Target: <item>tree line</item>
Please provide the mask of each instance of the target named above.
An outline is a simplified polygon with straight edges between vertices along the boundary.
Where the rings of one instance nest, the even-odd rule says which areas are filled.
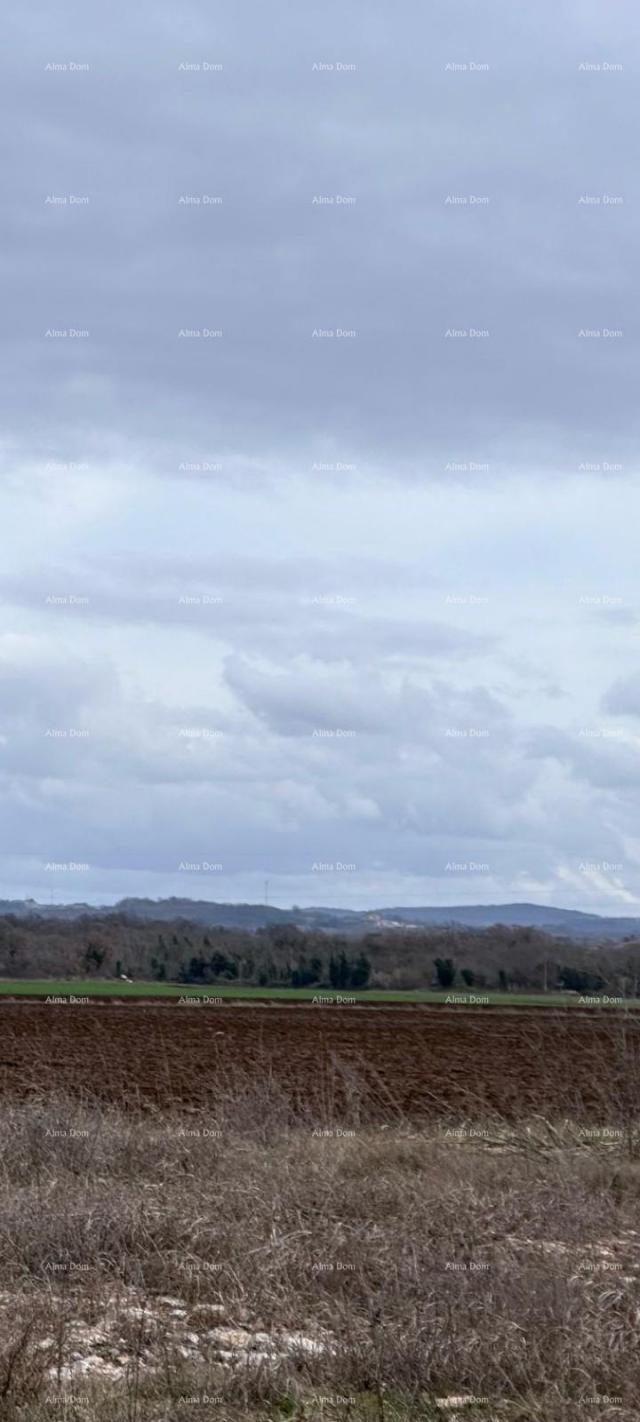
[[[120,977],[181,983],[233,983],[262,986],[405,989],[464,987],[524,991],[564,988],[579,992],[600,992],[625,996],[640,996],[640,940],[632,939],[593,945],[557,938],[532,928],[497,926],[485,929],[430,927],[410,930],[380,929],[359,936],[299,928],[291,924],[273,924],[254,930],[232,927],[203,928],[185,920],[143,920],[123,913],[64,920],[59,918],[0,916],[0,977]]]

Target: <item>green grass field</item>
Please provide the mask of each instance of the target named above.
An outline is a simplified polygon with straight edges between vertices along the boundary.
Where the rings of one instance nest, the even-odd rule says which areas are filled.
[[[527,993],[493,991],[425,990],[392,991],[376,990],[344,990],[341,994],[332,989],[306,988],[264,988],[249,986],[218,985],[198,986],[152,981],[128,982],[116,979],[0,979],[0,996],[75,997],[113,996],[121,998],[151,997],[160,999],[193,998],[215,998],[227,1000],[252,1000],[311,1001],[315,998],[338,1003],[361,1002],[375,1002],[512,1007],[522,1006],[573,1007],[621,1007],[638,1009],[640,998],[619,999],[589,995],[584,1002],[580,994],[567,992]]]

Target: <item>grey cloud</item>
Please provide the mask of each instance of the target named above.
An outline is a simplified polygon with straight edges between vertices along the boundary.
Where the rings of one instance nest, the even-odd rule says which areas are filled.
[[[298,653],[303,648],[316,659],[379,657],[391,660],[452,658],[461,659],[482,655],[496,644],[495,636],[412,613],[410,618],[379,616],[369,609],[384,587],[395,594],[405,581],[402,570],[375,563],[340,570],[318,560],[315,566],[249,560],[240,556],[235,564],[215,560],[199,566],[196,560],[118,560],[114,564],[43,568],[34,574],[0,578],[0,592],[6,604],[40,610],[50,619],[154,625],[187,629],[220,642],[240,642],[248,648]],[[406,579],[407,593],[417,582],[410,570]],[[356,586],[358,594],[344,590]]]
[[[640,715],[640,671],[619,678],[608,690],[603,699],[603,705],[605,710],[614,715],[627,715],[635,717]]]
[[[370,6],[260,7],[252,0],[216,14],[197,0],[167,11],[116,3],[107,16],[72,0],[55,12],[38,3],[7,18],[4,85],[10,121],[0,138],[5,170],[2,503],[6,553],[0,583],[0,775],[7,813],[0,832],[6,887],[44,888],[47,857],[88,862],[78,893],[203,892],[177,870],[181,859],[220,859],[225,873],[205,885],[210,897],[256,897],[268,872],[283,902],[546,898],[582,906],[618,902],[620,887],[589,884],[577,867],[581,855],[625,859],[625,878],[636,890],[637,778],[634,738],[578,734],[640,711],[639,679],[617,662],[634,654],[633,532],[636,510],[639,214],[635,172],[637,42],[626,6],[607,12],[569,0],[531,10],[411,0],[401,14]],[[349,879],[319,882],[312,862],[339,859],[358,866]],[[478,879],[451,877],[447,860],[487,863]],[[588,587],[626,599],[615,607],[579,604]],[[74,60],[89,70],[47,72],[46,63]],[[221,71],[179,71],[179,63],[207,61]],[[621,63],[622,69],[581,71],[582,61]],[[314,63],[342,61],[355,69],[313,70]],[[87,728],[88,738],[45,734]],[[206,327],[223,337],[179,336]]]
[[[603,45],[585,16],[553,26],[553,45],[514,14],[498,28],[470,7],[435,6],[429,17],[414,3],[401,26],[361,9],[348,18],[337,6],[267,26],[258,6],[232,13],[213,34],[200,8],[160,25],[122,13],[113,31],[92,30],[74,9],[67,32],[14,27],[9,99],[20,117],[6,272],[9,278],[7,417],[16,432],[30,409],[30,430],[81,434],[96,420],[105,432],[183,441],[184,450],[221,445],[240,453],[311,450],[329,435],[358,456],[427,461],[434,473],[463,451],[500,460],[528,445],[533,424],[546,451],[603,440],[622,447],[631,435],[638,312],[631,282],[637,235],[632,153],[623,136],[633,130],[633,86],[624,21],[608,35],[608,48],[624,50],[621,74],[580,75],[580,58]],[[605,182],[625,199],[624,213],[582,210],[577,204],[582,188],[601,190]],[[62,51],[86,55],[88,74],[46,74],[43,64]],[[87,209],[46,209],[45,196],[54,189],[90,195]],[[577,340],[580,327],[624,325],[624,339],[608,344]],[[187,50],[202,62],[213,52],[225,68],[218,74],[177,72]],[[179,195],[211,189],[224,199],[219,208],[180,209]],[[65,345],[42,339],[48,326],[88,328],[90,338]],[[180,327],[222,327],[223,341],[177,341]],[[327,52],[357,66],[353,73],[312,73]],[[314,327],[357,329],[352,342],[311,340]],[[356,196],[354,208],[313,208],[314,194]],[[491,329],[487,340],[444,341],[448,327]],[[490,197],[486,208],[446,208],[448,193]],[[487,73],[446,73],[460,53],[490,66]],[[561,126],[567,151],[556,150]]]
[[[565,766],[578,778],[603,791],[619,794],[635,790],[640,784],[640,741],[635,745],[617,738],[614,732],[602,728],[583,727],[571,734],[554,728],[541,728],[531,735],[529,752],[536,757],[554,759]]]

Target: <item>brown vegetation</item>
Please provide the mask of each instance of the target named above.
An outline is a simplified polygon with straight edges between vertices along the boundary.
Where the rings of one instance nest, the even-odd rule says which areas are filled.
[[[0,1416],[8,1422],[198,1422],[295,1417],[310,1422],[392,1422],[460,1416],[476,1422],[559,1422],[592,1416],[626,1422],[639,1416],[640,1167],[636,1160],[640,1114],[637,1024],[615,1020],[575,1023],[560,1014],[543,1023],[450,1014],[444,1039],[435,1014],[392,1014],[385,1033],[380,1010],[342,1016],[342,1009],[319,1010],[304,1057],[312,1009],[226,1009],[60,1008],[3,1007],[3,1055],[8,1061],[32,1033],[29,1100],[5,1085],[0,1108]],[[194,1063],[221,1020],[230,1034],[214,1072],[208,1057],[182,1097],[174,1092],[176,1061]],[[420,1072],[430,1057],[437,1062],[419,1098],[402,1097],[400,1067],[414,1073],[416,1053]],[[488,1102],[485,1067],[499,1041],[493,1081],[511,1076],[511,1092]],[[380,1030],[388,1076],[367,1075],[367,1057]],[[525,1074],[546,1058],[546,1085],[539,1065],[537,1102],[525,1093]],[[133,1098],[153,1072],[159,1085],[140,1112]],[[467,1074],[453,1094],[447,1070],[452,1052]],[[27,1029],[11,1039],[6,1030],[12,1014]],[[454,1395],[475,1399],[466,1406],[435,1404]],[[333,1045],[324,1058],[320,1052],[321,1031]],[[128,1080],[127,1110],[117,1104]],[[158,1050],[145,1073],[152,1038]]]
[[[367,1124],[364,1103],[354,1099],[351,1125],[339,1127],[331,1112],[295,1115],[276,1085],[239,1076],[219,1092],[215,1134],[206,1134],[213,1118],[168,1112],[151,1119],[60,1097],[4,1106],[0,1122],[3,1150],[0,1183],[0,1394],[3,1417],[185,1422],[214,1417],[431,1418],[458,1414],[436,1408],[433,1399],[459,1395],[486,1400],[464,1409],[464,1417],[558,1422],[591,1415],[590,1397],[616,1398],[615,1414],[600,1405],[594,1416],[633,1419],[640,1380],[637,1309],[640,1278],[639,1175],[622,1138],[606,1126],[586,1138],[575,1123],[450,1124],[418,1130],[394,1114],[387,1123]],[[241,1351],[224,1364],[214,1340],[221,1325],[226,1336],[302,1334],[319,1346],[262,1362]],[[79,1331],[94,1369],[70,1362]]]

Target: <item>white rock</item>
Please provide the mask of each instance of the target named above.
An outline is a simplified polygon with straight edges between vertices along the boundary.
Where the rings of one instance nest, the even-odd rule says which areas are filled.
[[[233,1349],[238,1348],[246,1348],[250,1345],[251,1335],[249,1331],[243,1328],[217,1327],[210,1331],[210,1336],[213,1342],[218,1342],[224,1347]]]
[[[253,1351],[257,1349],[261,1349],[272,1352],[278,1351],[278,1343],[270,1334],[263,1332],[257,1332],[252,1334],[248,1347]]]
[[[280,1340],[287,1351],[302,1351],[316,1356],[320,1355],[326,1351],[326,1344],[319,1340],[308,1337],[300,1333],[292,1332],[280,1335]]]
[[[95,1355],[90,1354],[62,1367],[60,1371],[60,1377],[66,1381],[72,1381],[79,1376],[93,1375],[108,1378],[120,1378],[123,1371],[122,1365],[113,1363]],[[49,1377],[57,1377],[58,1369],[54,1367],[49,1370]]]
[[[472,1405],[476,1402],[476,1397],[469,1395],[461,1395],[457,1396],[451,1396],[444,1398],[436,1398],[436,1405],[442,1409],[446,1409],[456,1407]]]

